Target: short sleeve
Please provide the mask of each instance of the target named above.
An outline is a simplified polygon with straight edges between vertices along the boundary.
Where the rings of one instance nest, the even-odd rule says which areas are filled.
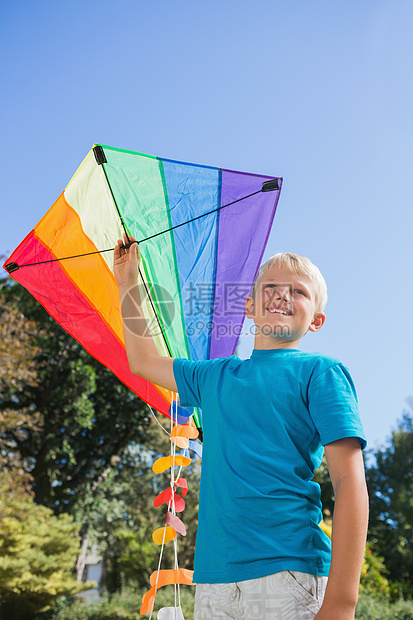
[[[349,437],[359,437],[362,449],[366,447],[366,440],[360,418],[356,392],[353,381],[347,368],[338,362],[311,379],[308,393],[310,414],[319,433],[322,445],[325,445],[337,440]]]
[[[206,375],[211,362],[205,361],[195,362],[179,358],[175,358],[173,365],[174,376],[177,386],[181,406],[189,406],[202,407],[201,401],[202,389],[206,379]]]

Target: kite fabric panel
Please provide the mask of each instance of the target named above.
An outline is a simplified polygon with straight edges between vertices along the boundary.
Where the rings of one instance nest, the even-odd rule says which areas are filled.
[[[124,233],[134,236],[140,243],[142,263],[139,281],[144,313],[150,330],[160,354],[199,360],[232,355],[235,351],[244,317],[244,302],[259,267],[273,222],[283,179],[179,162],[106,146],[95,145],[55,203],[5,263],[5,267],[88,352],[111,370],[125,384],[155,409],[168,416],[172,397],[170,392],[131,373],[126,356],[119,296],[113,272],[113,248]],[[181,408],[179,422],[184,423],[192,411]],[[272,191],[264,190],[265,183],[273,181]]]

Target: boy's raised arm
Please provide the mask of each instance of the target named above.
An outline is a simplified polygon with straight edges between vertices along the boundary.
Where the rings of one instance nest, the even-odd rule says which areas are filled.
[[[148,328],[142,309],[137,278],[140,261],[139,246],[133,237],[127,239],[125,234],[124,241],[119,240],[114,250],[114,273],[118,286],[121,303],[125,344],[130,368],[132,372],[164,388],[177,391],[173,370],[173,358],[161,356],[158,351]],[[132,242],[129,248],[124,246]]]

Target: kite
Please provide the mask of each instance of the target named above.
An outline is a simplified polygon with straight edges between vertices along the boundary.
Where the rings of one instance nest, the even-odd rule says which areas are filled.
[[[140,241],[142,261],[143,309],[158,349],[162,355],[200,360],[233,355],[239,338],[244,316],[244,302],[259,267],[273,221],[282,184],[282,179],[184,163],[96,144],[88,154],[60,197],[4,264],[7,271],[35,297],[56,320],[67,331],[93,356],[106,366],[125,384],[156,410],[169,417],[172,393],[131,373],[125,353],[120,305],[113,269],[113,248],[125,232]],[[184,422],[192,412],[178,412],[178,421]]]
[[[189,464],[188,449],[200,453],[200,446],[194,441],[199,433],[188,420],[192,414],[197,428],[202,429],[201,412],[181,407],[173,393],[131,373],[126,356],[120,300],[113,272],[113,249],[119,238],[132,236],[139,241],[142,261],[137,285],[141,288],[142,306],[148,328],[161,355],[199,360],[228,356],[234,353],[240,336],[244,317],[244,302],[257,273],[273,223],[283,179],[181,162],[101,145],[94,145],[58,199],[5,263],[5,269],[39,301],[54,319],[88,351],[152,408],[171,418],[171,456],[160,458],[154,465],[154,472],[158,474],[170,469],[170,486],[155,499],[155,506],[168,505],[164,525],[153,533],[154,543],[163,545],[169,540],[176,542],[176,534],[186,535],[185,526],[176,513],[184,509],[187,483],[181,476],[182,468]],[[179,569],[176,562],[174,570],[157,571],[151,577],[151,589],[144,597],[141,613],[152,612],[157,588],[168,583],[192,583],[191,571]],[[176,454],[176,448],[184,449],[184,454]]]

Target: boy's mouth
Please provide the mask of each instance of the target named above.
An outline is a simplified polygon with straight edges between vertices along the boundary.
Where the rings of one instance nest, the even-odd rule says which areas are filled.
[[[267,308],[267,311],[270,313],[275,314],[275,313],[287,316],[292,316],[292,311],[288,309],[272,308]]]

